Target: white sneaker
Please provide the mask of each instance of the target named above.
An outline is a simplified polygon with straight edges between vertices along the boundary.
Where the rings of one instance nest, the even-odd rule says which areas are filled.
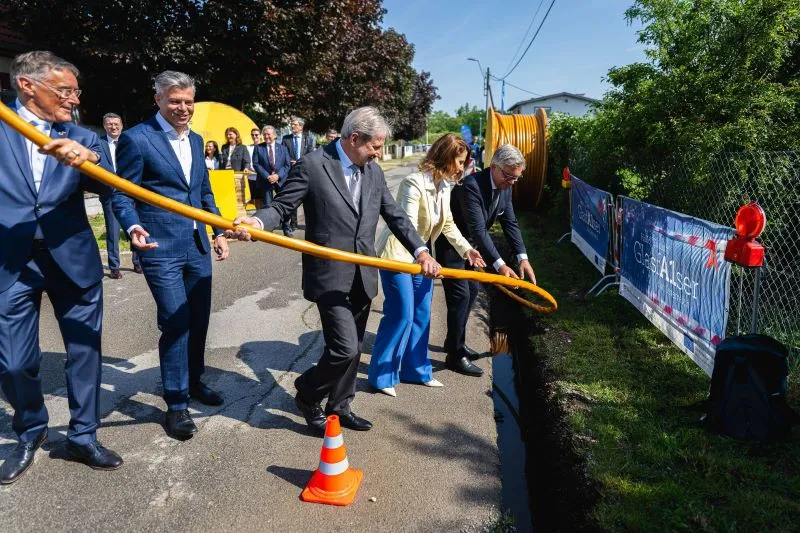
[[[388,388],[383,388],[378,390],[383,393],[392,397],[396,397],[397,395],[395,390],[394,387],[386,387]]]
[[[430,387],[444,387],[443,383],[442,383],[435,379],[425,382],[423,382],[423,385]]]

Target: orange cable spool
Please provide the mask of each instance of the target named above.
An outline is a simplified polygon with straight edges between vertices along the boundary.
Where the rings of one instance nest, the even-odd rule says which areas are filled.
[[[185,217],[225,230],[233,230],[237,227],[229,220],[204,210],[192,207],[152,192],[112,173],[95,164],[86,161],[77,168],[83,173],[98,181],[123,192],[138,200]],[[265,242],[325,259],[334,260],[401,273],[416,274],[421,273],[421,265],[414,263],[407,263],[347,252],[321,246],[302,240],[282,236],[256,228],[248,227],[248,231],[254,240]],[[440,276],[455,279],[464,279],[516,288],[524,288],[547,302],[549,306],[536,306],[528,301],[529,306],[542,312],[548,313],[557,310],[557,302],[548,292],[529,282],[514,279],[499,275],[460,269],[441,268]],[[21,118],[4,104],[0,103],[0,119],[26,138],[40,147],[52,140]]]

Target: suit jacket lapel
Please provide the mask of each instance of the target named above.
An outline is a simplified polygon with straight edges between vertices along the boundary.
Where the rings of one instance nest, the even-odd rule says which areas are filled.
[[[359,213],[364,214],[365,206],[369,205],[370,198],[373,188],[376,184],[373,167],[374,163],[371,162],[366,165],[361,180],[361,193],[359,205]]]
[[[332,143],[325,149],[328,156],[324,160],[323,167],[334,185],[354,214],[358,214],[354,205],[342,170],[341,165],[335,145]],[[363,181],[362,183],[362,198],[364,193]]]
[[[45,161],[39,189],[39,196],[41,196],[50,180],[49,175],[55,170],[56,170],[59,164],[57,160],[52,156],[48,156]],[[53,123],[51,130],[51,138],[66,138],[67,134],[66,125],[65,123]]]
[[[4,132],[12,153],[20,169],[22,175],[24,179],[34,196],[37,194],[35,186],[26,143],[23,136],[14,131],[8,126],[4,122],[0,121],[0,129]]]
[[[491,176],[490,172],[487,172],[483,175],[479,177],[482,179],[476,179],[480,189],[483,202],[483,207],[488,224],[491,226],[494,221],[493,214],[491,211],[492,191],[491,182]]]
[[[177,157],[170,143],[166,132],[163,131],[157,121],[153,118],[151,124],[152,129],[147,131],[148,138],[156,149],[169,163],[179,178],[187,187],[189,186],[184,175],[183,170]]]

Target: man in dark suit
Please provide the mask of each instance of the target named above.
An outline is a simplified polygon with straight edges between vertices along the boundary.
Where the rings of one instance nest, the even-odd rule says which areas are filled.
[[[235,222],[270,230],[280,224],[287,212],[303,204],[307,217],[306,240],[320,245],[375,257],[374,241],[379,216],[383,218],[391,230],[422,266],[422,273],[432,278],[438,275],[439,266],[430,255],[405,213],[396,203],[388,189],[382,170],[374,161],[381,153],[386,138],[390,133],[389,126],[374,107],[362,107],[351,112],[345,119],[340,140],[306,156],[294,166],[284,187],[269,208],[256,212],[254,217],[238,217]],[[295,382],[297,394],[294,400],[310,427],[321,433],[325,428],[326,414],[338,414],[343,427],[356,430],[369,430],[372,424],[351,411],[350,405],[355,395],[356,376],[371,301],[377,294],[377,269],[303,255],[302,284],[305,298],[316,303],[321,317],[325,346],[318,364],[305,372]],[[251,237],[244,226],[229,234],[248,241]],[[319,403],[326,395],[328,399],[324,413]]]
[[[121,279],[119,247],[120,225],[113,213],[112,202],[112,189],[108,193],[100,196],[105,221],[108,262],[111,279]],[[107,136],[100,137],[101,155],[100,165],[109,172],[116,173],[116,147],[123,128],[122,118],[114,113],[107,113],[103,118],[103,126]],[[141,275],[142,271],[139,262],[138,253],[132,248],[132,260],[134,271]]]
[[[222,405],[223,398],[200,380],[204,370],[204,354],[211,307],[212,270],[209,241],[205,225],[138,201],[117,190],[113,198],[114,212],[132,239],[132,244],[140,250],[140,260],[144,274],[157,305],[157,318],[160,331],[159,352],[164,398],[168,409],[165,419],[166,433],[178,439],[190,438],[198,430],[187,411],[190,397],[207,405]],[[187,127],[194,111],[195,86],[192,77],[179,72],[164,71],[155,78],[155,100],[159,109],[155,116],[123,133],[117,149],[118,175],[153,192],[194,207],[218,214],[204,159],[203,139]],[[219,261],[228,256],[228,244],[222,232],[214,228],[214,250]]]
[[[264,191],[263,202],[263,207],[270,207],[273,198],[284,185],[291,166],[289,152],[283,144],[276,142],[277,134],[274,127],[268,125],[263,128],[262,133],[265,142],[255,147],[254,151],[253,164],[257,177],[257,190]],[[285,236],[292,236],[292,231],[287,221],[284,221],[282,228]]]
[[[292,166],[297,163],[303,156],[314,151],[316,142],[314,136],[309,133],[304,133],[304,120],[298,117],[292,117],[290,120],[290,126],[292,133],[286,135],[282,138],[282,142],[289,152]],[[291,232],[296,230],[298,226],[296,209],[290,213],[287,221]]]
[[[78,70],[73,65],[49,52],[36,51],[18,55],[11,64],[11,79],[18,95],[13,107],[19,116],[53,139],[40,149],[0,121],[0,291],[0,385],[14,411],[12,426],[20,441],[0,468],[0,484],[12,484],[31,466],[36,451],[47,438],[48,413],[45,406],[40,376],[39,313],[43,292],[47,293],[56,315],[67,352],[65,369],[70,415],[66,446],[70,455],[96,469],[116,469],[122,465],[122,459],[96,441],[101,375],[102,283],[103,271],[96,242],[87,218],[83,198],[85,189],[100,194],[107,192],[107,187],[84,176],[74,168],[86,161],[100,163],[99,142],[96,134],[71,123],[73,105],[79,105]]]
[[[512,203],[511,187],[520,179],[525,168],[525,159],[517,148],[509,144],[499,146],[494,154],[490,167],[466,177],[459,186],[454,188],[451,197],[451,208],[454,220],[460,231],[492,266],[498,274],[514,278],[527,277],[532,283],[536,282],[526,251]],[[447,305],[447,336],[445,341],[446,365],[449,369],[466,375],[481,376],[483,371],[469,359],[474,353],[465,346],[465,336],[467,321],[478,292],[479,284],[473,281],[450,279],[442,279]],[[506,265],[493,243],[488,231],[497,220],[500,224],[504,234],[519,263],[519,275]],[[451,268],[471,268],[452,247],[446,239],[440,237],[435,244],[436,256],[443,266]]]

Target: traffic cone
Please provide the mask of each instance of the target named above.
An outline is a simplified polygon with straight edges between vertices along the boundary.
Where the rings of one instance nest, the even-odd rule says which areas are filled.
[[[302,501],[343,506],[352,504],[363,477],[363,472],[354,468],[350,468],[341,432],[339,419],[338,415],[329,415],[327,419],[325,434],[320,457],[319,467],[312,476],[307,486],[300,495]]]

